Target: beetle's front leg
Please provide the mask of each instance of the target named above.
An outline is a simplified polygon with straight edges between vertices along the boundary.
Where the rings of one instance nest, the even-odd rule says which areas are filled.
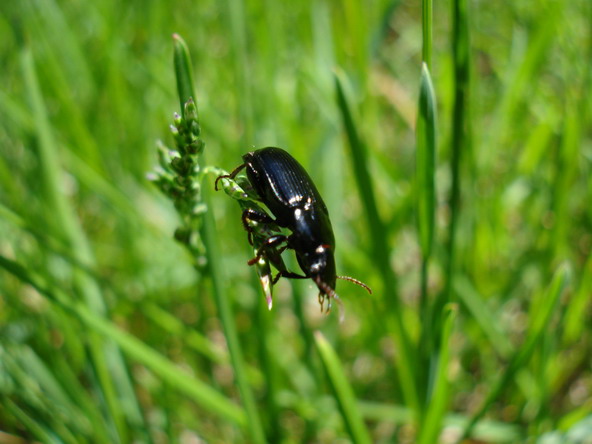
[[[246,167],[246,163],[240,165],[234,169],[231,173],[226,175],[222,175],[216,178],[214,185],[215,190],[218,191],[218,182],[222,179],[234,179],[237,174],[244,168]]]
[[[280,255],[288,248],[289,237],[282,235],[276,235],[267,238],[262,246],[258,249],[255,257],[248,261],[248,265],[253,265],[259,261],[263,257],[273,264],[279,271],[272,281],[272,285],[275,285],[279,280],[282,277],[293,279],[307,279],[307,276],[298,274],[287,269]],[[276,248],[284,242],[288,242],[279,249]]]
[[[283,243],[287,241],[288,237],[284,235],[274,235],[269,237],[268,237],[258,249],[256,253],[256,256],[248,261],[248,265],[252,266],[264,256],[267,251],[274,252],[274,256],[278,256],[288,247],[286,246],[282,247],[279,251],[274,251],[274,249]],[[273,261],[275,265],[275,261],[271,260]]]
[[[254,230],[250,223],[254,222],[269,225],[276,223],[269,215],[262,211],[259,211],[252,208],[246,208],[242,214],[242,221],[244,228],[248,233],[248,240],[251,245],[253,245],[252,234]]]

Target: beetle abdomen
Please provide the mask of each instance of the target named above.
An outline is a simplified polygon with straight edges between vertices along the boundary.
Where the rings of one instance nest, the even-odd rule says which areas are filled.
[[[243,158],[248,167],[247,172],[250,181],[267,204],[272,212],[276,213],[274,206],[277,204],[277,208],[281,212],[287,208],[304,207],[308,205],[319,205],[326,214],[326,207],[314,183],[304,168],[290,155],[282,149],[272,147],[268,147],[245,154]]]

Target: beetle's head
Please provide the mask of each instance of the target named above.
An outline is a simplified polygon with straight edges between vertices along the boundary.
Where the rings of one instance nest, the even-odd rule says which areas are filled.
[[[336,297],[335,289],[337,277],[333,250],[331,246],[323,244],[318,246],[313,251],[301,252],[297,256],[300,265],[303,270],[316,284],[319,290],[319,300],[323,301],[325,297],[332,298]]]
[[[329,245],[320,245],[311,256],[313,257],[309,268],[308,269],[311,276],[317,285],[321,294],[326,295],[330,297],[334,296],[336,283],[336,271],[334,255],[332,247]]]
[[[327,313],[331,310],[332,300],[336,300],[339,304],[341,302],[335,290],[337,279],[347,280],[366,289],[372,295],[372,290],[364,283],[354,278],[347,276],[336,276],[336,270],[333,249],[330,245],[321,245],[311,252],[297,254],[297,258],[300,265],[303,270],[316,284],[319,290],[319,301],[322,312],[325,299],[328,298]]]

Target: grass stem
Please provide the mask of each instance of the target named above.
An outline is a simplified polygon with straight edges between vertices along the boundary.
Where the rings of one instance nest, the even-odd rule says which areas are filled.
[[[209,210],[203,216],[202,235],[206,253],[209,275],[211,279],[213,295],[226,339],[235,378],[248,419],[247,424],[252,443],[265,443],[264,431],[252,391],[247,378],[242,349],[236,329],[235,321],[225,288],[218,242],[210,198],[210,192],[206,183],[202,188],[202,194],[203,202]],[[190,59],[186,45],[180,36],[174,35],[175,49],[175,66],[180,103],[185,103],[196,96],[191,81],[193,77],[191,73]]]

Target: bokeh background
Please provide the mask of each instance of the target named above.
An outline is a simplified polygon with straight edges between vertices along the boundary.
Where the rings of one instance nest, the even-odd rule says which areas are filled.
[[[204,163],[231,171],[246,151],[263,146],[283,146],[309,170],[329,207],[336,236],[338,273],[361,279],[375,289],[373,296],[346,282],[338,283],[346,320],[320,313],[313,282],[281,280],[275,289],[273,310],[268,311],[254,271],[245,262],[251,257],[237,204],[223,193],[213,194],[214,176],[206,176],[225,279],[225,296],[230,303],[266,442],[293,443],[388,442],[427,442],[422,428],[434,428],[434,442],[456,442],[472,417],[482,411],[465,442],[589,443],[592,432],[592,340],[590,298],[592,291],[592,148],[591,141],[592,5],[586,0],[434,2],[431,74],[437,103],[436,227],[427,288],[428,304],[445,294],[453,315],[443,348],[445,360],[423,359],[425,323],[441,324],[422,315],[421,260],[416,218],[416,120],[422,57],[422,3],[418,1],[136,1],[25,0],[1,2],[0,13],[0,442],[100,442],[209,443],[254,442],[247,426],[206,269],[195,269],[194,260],[172,237],[178,220],[172,204],[146,179],[157,163],[156,141],[173,144],[168,124],[179,107],[173,65],[173,33],[180,33],[190,50],[205,150]],[[336,94],[335,74],[342,80],[366,157],[395,282],[385,281],[372,249],[364,195],[356,184],[351,152]],[[318,331],[336,352],[366,431],[356,435],[318,355]],[[415,360],[403,360],[387,294],[397,298],[400,317]],[[414,403],[399,376],[406,368],[418,393],[429,397]],[[462,121],[454,110],[458,83],[466,86]],[[450,224],[454,212],[457,222],[453,267],[450,263]],[[435,363],[441,362],[445,389],[433,391]],[[459,206],[450,207],[453,181],[460,183]],[[236,410],[215,409],[211,391]],[[465,60],[453,51],[455,37],[466,45]],[[458,76],[459,59],[468,62],[464,83]],[[454,7],[464,10],[460,23],[453,20]],[[453,169],[455,151],[460,154],[459,169]]]

